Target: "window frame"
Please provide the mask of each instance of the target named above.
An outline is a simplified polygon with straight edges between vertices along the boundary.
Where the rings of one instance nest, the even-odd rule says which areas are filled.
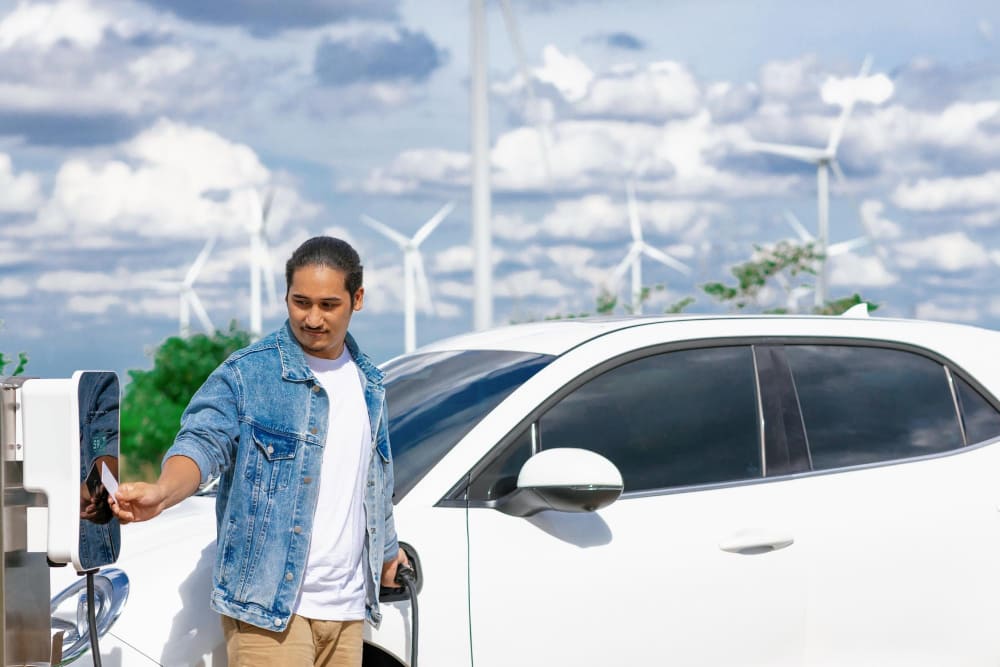
[[[598,376],[619,366],[647,357],[679,351],[720,347],[750,347],[754,366],[757,412],[760,434],[762,477],[755,478],[624,492],[621,499],[638,498],[728,488],[894,465],[956,455],[972,449],[992,444],[994,440],[969,444],[965,435],[964,416],[959,402],[953,377],[959,377],[982,396],[993,409],[1000,413],[1000,401],[970,373],[940,352],[915,343],[860,337],[821,336],[764,336],[756,335],[674,341],[629,350],[586,369],[551,393],[520,420],[475,464],[465,472],[438,502],[435,507],[495,508],[499,500],[469,500],[466,495],[473,480],[518,441],[527,428],[532,428],[549,409],[578,388]],[[889,459],[852,466],[814,470],[772,472],[768,460],[768,452],[773,446],[772,431],[764,420],[765,404],[795,395],[796,409],[792,419],[803,425],[803,418],[791,376],[762,379],[758,351],[775,350],[786,370],[789,364],[782,348],[790,345],[803,345],[876,348],[912,353],[941,365],[952,396],[957,421],[961,426],[963,445],[954,449],[919,456]],[[807,445],[798,455],[810,457]]]

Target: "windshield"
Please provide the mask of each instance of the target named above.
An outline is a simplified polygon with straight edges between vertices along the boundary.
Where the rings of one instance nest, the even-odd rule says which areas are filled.
[[[519,386],[555,358],[549,355],[509,351],[467,350],[410,355],[393,360],[384,366],[389,435],[394,463],[395,487],[394,502],[398,502],[425,474],[437,462],[491,410]]]

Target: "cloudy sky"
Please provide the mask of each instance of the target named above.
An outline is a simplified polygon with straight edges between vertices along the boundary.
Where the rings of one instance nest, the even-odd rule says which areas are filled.
[[[274,193],[268,233],[280,293],[283,262],[298,243],[321,232],[345,237],[357,246],[366,264],[367,299],[353,329],[378,361],[402,351],[402,270],[399,250],[358,220],[367,213],[410,236],[446,202],[456,207],[423,246],[434,310],[417,318],[420,343],[468,330],[471,325],[468,84],[469,74],[468,4],[451,0],[57,0],[0,1],[0,341],[2,353],[29,352],[31,374],[58,377],[78,368],[149,368],[151,349],[178,328],[178,293],[157,284],[180,281],[210,235],[219,238],[195,286],[215,325],[249,321],[248,252],[253,193]],[[862,236],[864,220],[881,243],[883,259],[865,247],[830,261],[832,295],[860,292],[890,315],[1000,325],[1000,4],[953,1],[915,10],[912,2],[802,2],[798,0],[513,0],[531,86],[519,69],[499,6],[488,1],[496,324],[593,309],[594,298],[629,247],[625,183],[634,180],[646,240],[692,267],[690,277],[646,260],[644,282],[666,286],[646,309],[650,313],[726,275],[727,266],[750,255],[751,245],[793,238],[786,211],[816,232],[816,171],[807,164],[749,153],[748,140],[824,146],[845,100],[859,97],[837,154],[847,181],[831,188],[831,241]],[[265,309],[265,329],[284,320],[281,303]],[[850,86],[867,53],[873,57],[870,76]],[[702,296],[693,310],[721,311]]]

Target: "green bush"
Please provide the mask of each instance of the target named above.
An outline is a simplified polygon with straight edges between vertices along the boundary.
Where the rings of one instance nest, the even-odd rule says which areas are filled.
[[[198,334],[188,338],[170,337],[159,346],[154,354],[154,367],[149,371],[133,370],[128,371],[131,381],[126,389],[121,411],[121,452],[132,470],[157,468],[164,453],[171,444],[179,428],[181,415],[193,395],[215,368],[233,352],[250,344],[249,334],[231,325],[229,332],[217,332],[212,335]]]

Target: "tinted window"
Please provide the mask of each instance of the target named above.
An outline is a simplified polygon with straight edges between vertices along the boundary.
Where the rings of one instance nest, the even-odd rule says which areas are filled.
[[[981,395],[966,382],[954,375],[955,384],[961,407],[968,445],[988,440],[1000,435],[1000,413]]]
[[[954,402],[943,366],[919,355],[898,350],[852,346],[823,346],[803,345],[785,347],[799,398],[813,469],[826,469],[931,454],[963,446]]]
[[[395,499],[400,499],[466,434],[491,410],[519,386],[552,360],[551,356],[517,352],[477,350],[433,353],[405,356],[392,361],[384,367],[390,441],[394,459]]]
[[[587,382],[547,411],[539,421],[540,448],[577,447],[592,450],[610,459],[622,472],[626,491],[665,488],[759,477],[761,473],[760,448],[754,370],[750,347],[730,347],[680,351],[642,358],[617,367]]]

